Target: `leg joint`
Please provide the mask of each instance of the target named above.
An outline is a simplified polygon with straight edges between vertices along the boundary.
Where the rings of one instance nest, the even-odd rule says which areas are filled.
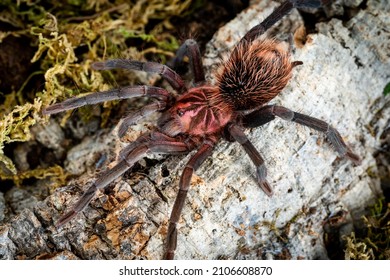
[[[293,121],[295,116],[295,114],[293,111],[282,106],[280,106],[274,105],[272,109],[273,114],[274,114],[279,117],[285,120],[289,121]]]

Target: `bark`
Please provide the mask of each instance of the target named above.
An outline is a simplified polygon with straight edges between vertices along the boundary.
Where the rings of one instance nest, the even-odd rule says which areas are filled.
[[[376,162],[373,155],[379,145],[381,134],[389,124],[389,97],[383,96],[383,89],[390,80],[390,32],[390,11],[386,1],[367,1],[367,6],[346,22],[336,19],[317,25],[318,33],[311,34],[293,48],[293,60],[303,61],[303,65],[295,68],[293,78],[280,95],[272,102],[326,121],[339,130],[344,139],[362,159],[362,164],[356,167],[348,160],[339,158],[321,134],[304,127],[278,119],[262,127],[245,131],[250,139],[264,156],[268,170],[268,179],[274,190],[274,196],[269,198],[256,185],[252,163],[239,144],[221,141],[209,159],[205,162],[194,176],[178,229],[177,259],[258,259],[263,258],[324,259],[329,258],[325,246],[324,225],[329,217],[341,210],[346,213],[345,228],[360,227],[362,213],[380,194],[379,179],[371,175],[376,173]],[[191,155],[185,156],[154,157],[159,162],[146,173],[127,173],[106,191],[99,193],[87,209],[62,228],[55,228],[53,224],[100,174],[89,167],[96,159],[96,154],[106,153],[110,155],[116,154],[125,143],[120,143],[115,131],[103,131],[99,137],[87,137],[79,146],[68,152],[68,170],[82,175],[31,208],[24,209],[11,220],[0,227],[0,257],[4,259],[26,258],[79,259],[159,259],[162,255],[168,219],[177,191],[180,174]],[[277,4],[263,1],[252,5],[219,31],[208,45],[204,61],[210,80],[221,59],[246,32],[272,11]],[[301,21],[299,14],[295,11],[270,33],[291,34]],[[136,136],[142,126],[138,126],[131,130]]]

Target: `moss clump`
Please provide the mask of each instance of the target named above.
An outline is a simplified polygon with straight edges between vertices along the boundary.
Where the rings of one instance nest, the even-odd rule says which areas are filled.
[[[189,11],[191,0],[142,0],[136,1],[114,0],[78,0],[58,1],[4,0],[0,5],[0,21],[10,26],[9,31],[0,31],[0,43],[10,36],[28,38],[31,45],[35,47],[35,53],[31,61],[40,69],[30,75],[25,84],[19,89],[1,93],[4,102],[0,106],[0,179],[11,179],[18,183],[27,176],[41,178],[53,175],[53,170],[57,170],[54,176],[62,176],[63,172],[54,167],[32,171],[27,175],[18,171],[11,158],[5,154],[4,149],[7,144],[31,140],[30,128],[34,125],[47,123],[48,118],[41,115],[42,108],[59,100],[63,100],[80,92],[101,91],[110,87],[104,80],[101,72],[92,71],[90,67],[91,62],[112,57],[130,57],[134,59],[143,59],[145,55],[150,55],[164,63],[168,57],[173,55],[179,43],[168,31],[174,27],[169,22],[174,17]],[[38,92],[33,88],[25,87],[31,77],[44,75],[44,88]],[[111,106],[106,104],[103,113],[102,124],[108,119]],[[65,114],[63,124],[70,114]],[[136,46],[131,42],[137,42]]]
[[[390,259],[390,203],[386,203],[383,197],[371,209],[371,213],[368,215],[363,217],[366,227],[363,233],[359,234],[352,233],[350,236],[345,237],[347,243],[345,253],[345,258],[348,259]]]
[[[4,179],[13,180],[16,186],[20,187],[23,181],[23,180],[32,178],[39,179],[43,179],[49,177],[53,178],[52,186],[54,186],[63,185],[66,181],[67,175],[64,171],[63,168],[57,165],[55,165],[47,168],[37,168],[33,170],[21,171],[16,174],[4,175],[3,175],[2,179]]]

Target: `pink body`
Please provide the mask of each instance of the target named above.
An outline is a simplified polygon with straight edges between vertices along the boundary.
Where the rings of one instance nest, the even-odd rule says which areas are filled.
[[[215,96],[219,88],[207,86],[192,88],[178,98],[175,103],[162,117],[164,125],[161,128],[163,132],[172,137],[173,137],[179,134],[187,134],[198,137],[204,137],[220,133],[221,131],[232,118],[234,114],[227,104],[216,100]]]

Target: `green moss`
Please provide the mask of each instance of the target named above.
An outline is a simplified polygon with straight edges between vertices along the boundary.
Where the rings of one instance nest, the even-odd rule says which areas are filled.
[[[390,83],[388,83],[385,87],[383,91],[384,96],[387,96],[390,92]]]
[[[178,16],[189,10],[191,0],[182,1],[176,0],[144,0],[134,1],[116,0],[112,1],[106,0],[39,1],[23,0],[16,1],[6,0],[0,4],[0,21],[6,22],[14,27],[15,31],[0,32],[0,41],[9,36],[24,36],[29,37],[36,50],[35,54],[31,61],[39,64],[40,70],[31,75],[44,75],[45,82],[44,89],[40,92],[33,93],[36,98],[26,98],[31,92],[24,86],[16,91],[3,93],[4,102],[0,107],[0,179],[10,179],[19,184],[22,179],[30,177],[41,178],[51,176],[55,173],[61,175],[56,166],[44,170],[39,168],[28,173],[18,171],[14,163],[4,152],[5,146],[13,142],[24,142],[31,139],[30,128],[36,124],[45,124],[49,118],[41,114],[42,109],[50,104],[84,92],[107,90],[112,85],[105,83],[101,72],[91,70],[90,66],[92,62],[113,57],[129,57],[130,53],[134,59],[141,59],[146,54],[155,54],[163,62],[173,54],[178,45],[177,40],[168,31],[174,27],[169,23],[173,16]],[[125,41],[132,38],[145,42],[140,51],[137,46],[128,46]],[[103,111],[103,125],[107,120],[113,105],[105,105]],[[65,123],[70,114],[64,114],[61,123]]]

